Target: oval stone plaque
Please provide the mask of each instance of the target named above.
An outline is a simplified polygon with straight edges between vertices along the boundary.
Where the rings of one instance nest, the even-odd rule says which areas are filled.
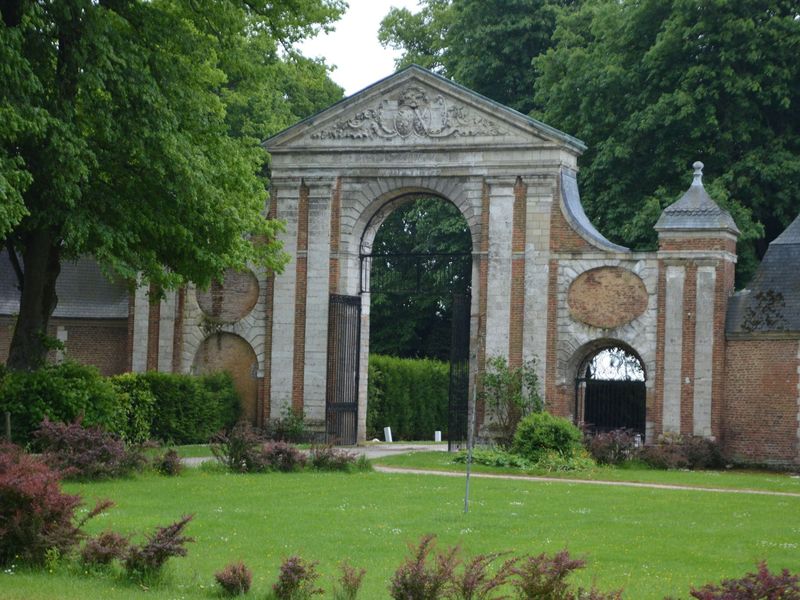
[[[648,294],[642,279],[631,271],[620,267],[599,267],[580,274],[571,284],[568,293],[568,307],[573,318],[589,325],[604,329],[613,329],[629,322],[643,314],[648,304]]]

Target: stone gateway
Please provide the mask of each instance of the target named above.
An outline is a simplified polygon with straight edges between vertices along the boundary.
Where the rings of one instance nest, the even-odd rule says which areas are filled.
[[[514,366],[535,358],[547,409],[580,421],[588,399],[582,395],[588,364],[603,349],[620,348],[640,365],[644,439],[651,442],[664,432],[713,437],[738,458],[761,463],[800,464],[800,275],[787,264],[800,264],[800,219],[772,245],[752,289],[733,295],[738,230],[731,216],[714,203],[703,187],[700,163],[684,196],[665,210],[658,221],[659,251],[634,252],[608,241],[592,226],[581,206],[577,180],[578,158],[586,147],[576,139],[414,65],[383,80],[265,141],[272,158],[270,199],[265,211],[287,224],[280,238],[291,259],[280,276],[265,272],[231,273],[208,291],[183,289],[150,306],[145,288],[129,298],[127,315],[112,313],[115,320],[128,317],[127,343],[118,345],[127,369],[189,372],[224,367],[234,370],[250,419],[257,425],[283,416],[288,408],[300,409],[329,433],[351,418],[352,441],[365,439],[370,318],[369,255],[378,227],[394,209],[420,194],[453,202],[467,222],[472,238],[472,289],[469,320],[469,372],[474,377],[491,357],[503,356]],[[76,343],[91,315],[55,314],[54,327],[65,330],[68,351]],[[491,418],[480,404],[475,407],[479,427]],[[8,326],[2,326],[0,357],[8,350]],[[5,298],[0,314],[13,315],[13,298]],[[0,271],[3,289],[9,289],[6,259]],[[352,398],[332,398],[336,389]]]

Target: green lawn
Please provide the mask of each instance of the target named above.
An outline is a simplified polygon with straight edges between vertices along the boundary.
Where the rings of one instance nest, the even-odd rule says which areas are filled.
[[[627,468],[597,467],[591,470],[566,472],[522,471],[518,469],[491,467],[473,464],[472,472],[523,475],[536,475],[549,477],[679,485],[713,488],[748,489],[796,493],[800,495],[800,476],[773,472],[736,470],[724,471],[686,471],[676,470],[666,471],[637,466]],[[461,472],[465,472],[465,464],[454,463],[450,454],[439,452],[417,452],[415,453],[384,457],[374,460],[375,464],[397,467]]]
[[[404,557],[407,544],[430,532],[438,534],[441,545],[461,544],[467,554],[505,550],[530,553],[553,552],[565,547],[588,560],[588,567],[578,575],[584,585],[594,581],[604,589],[624,586],[628,600],[660,599],[666,594],[687,598],[689,585],[742,574],[766,558],[774,569],[800,566],[800,498],[595,486],[575,484],[473,479],[470,514],[463,514],[464,480],[434,476],[372,473],[235,475],[191,468],[176,479],[149,474],[121,481],[66,485],[69,492],[80,492],[88,498],[111,498],[118,506],[90,523],[94,532],[107,528],[137,534],[172,521],[189,512],[196,515],[187,532],[196,538],[186,558],[173,559],[164,583],[146,593],[148,598],[217,598],[212,575],[230,561],[243,559],[255,573],[251,597],[262,598],[275,578],[281,558],[294,554],[320,561],[321,582],[328,590],[337,564],[344,559],[367,568],[363,600],[385,598],[389,577]],[[0,598],[17,600],[107,598],[143,598],[142,589],[112,575],[99,578],[75,574],[62,567],[53,572],[0,572]]]

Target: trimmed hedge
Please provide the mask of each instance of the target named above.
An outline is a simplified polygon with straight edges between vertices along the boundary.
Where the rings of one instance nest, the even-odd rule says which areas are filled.
[[[12,439],[19,444],[29,441],[32,433],[47,416],[51,421],[72,422],[82,416],[82,423],[87,426],[98,426],[110,431],[119,431],[123,420],[117,393],[109,380],[101,376],[95,367],[67,361],[58,365],[49,365],[35,371],[27,372],[6,370],[0,386],[0,410],[12,413]]]
[[[129,373],[108,378],[101,376],[96,368],[71,362],[51,365],[33,372],[0,371],[0,412],[9,411],[12,415],[12,437],[16,443],[28,443],[32,433],[46,417],[52,421],[71,423],[81,417],[84,426],[97,426],[117,434],[129,443],[139,443],[152,438],[178,444],[205,443],[217,432],[234,424],[240,415],[240,402],[229,373],[218,373],[200,376],[151,372],[140,374]]]
[[[367,437],[383,439],[383,427],[391,426],[393,438],[397,440],[432,440],[436,429],[446,432],[448,421],[449,363],[428,359],[408,359],[379,355],[369,355],[369,370],[367,420]]]
[[[512,446],[513,453],[533,462],[539,461],[552,451],[566,458],[570,458],[576,455],[581,448],[582,434],[578,428],[568,420],[552,415],[547,412],[535,412],[522,419],[517,426]]]

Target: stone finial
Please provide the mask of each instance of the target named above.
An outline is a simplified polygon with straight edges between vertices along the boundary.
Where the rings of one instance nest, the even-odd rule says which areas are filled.
[[[697,161],[692,164],[694,170],[693,181],[692,185],[697,185],[702,186],[702,177],[703,173],[704,163],[700,162],[701,161]]]

